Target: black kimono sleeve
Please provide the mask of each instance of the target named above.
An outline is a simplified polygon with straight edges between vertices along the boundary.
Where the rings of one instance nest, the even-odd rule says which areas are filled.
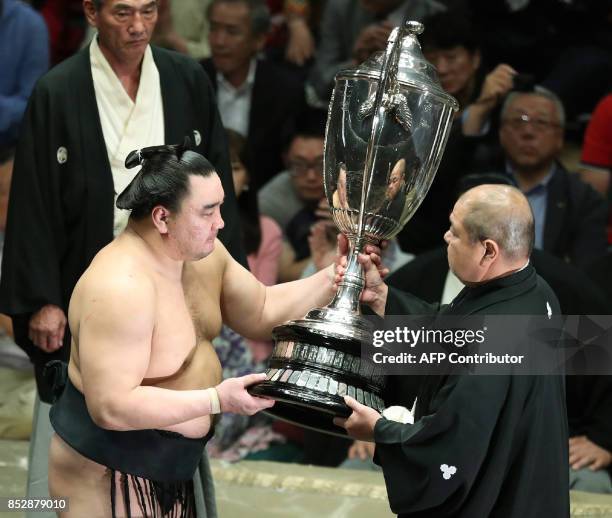
[[[390,286],[388,291],[387,300],[385,308],[385,315],[402,315],[406,314],[415,315],[432,315],[438,312],[440,307],[438,303],[432,304],[428,303],[409,293],[397,289]]]
[[[37,87],[31,98],[22,124],[21,135],[15,158],[9,201],[0,286],[0,311],[13,316],[33,313],[45,305],[53,304],[63,308],[60,268],[60,261],[66,238],[63,226],[62,210],[59,192],[59,175],[57,157],[53,155],[46,134],[52,124],[48,115],[48,96],[45,88]]]
[[[510,386],[510,376],[463,376],[449,379],[437,395],[433,403],[435,414],[426,416],[412,425],[398,423],[381,418],[375,426],[375,436],[377,461],[383,469],[391,510],[399,514],[429,512],[428,516],[444,517],[455,516],[458,510],[464,508],[466,499],[474,497],[473,490],[474,483],[481,475],[481,468],[491,455],[492,443],[503,411]]]

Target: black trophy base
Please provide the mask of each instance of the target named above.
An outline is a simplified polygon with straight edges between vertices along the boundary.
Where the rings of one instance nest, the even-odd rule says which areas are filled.
[[[311,321],[291,321],[274,329],[275,346],[270,358],[265,380],[248,388],[250,394],[276,400],[275,406],[265,412],[275,417],[314,430],[346,438],[346,430],[333,424],[334,417],[347,418],[352,412],[343,400],[347,394],[359,402],[380,412],[384,407],[382,396],[385,383],[384,371],[360,356],[360,340],[352,336],[347,336],[334,330],[316,328]]]
[[[263,382],[249,388],[248,391],[253,395],[270,398],[276,401],[273,408],[266,410],[267,414],[279,419],[310,429],[342,437],[347,437],[345,429],[337,426],[332,422],[335,417],[347,418],[351,414],[351,410],[344,402],[342,397],[330,395],[324,395],[304,387],[297,389],[286,386],[281,386],[277,383]]]

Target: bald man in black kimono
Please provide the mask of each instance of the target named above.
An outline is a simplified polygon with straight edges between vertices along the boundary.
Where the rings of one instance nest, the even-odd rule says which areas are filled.
[[[383,469],[391,510],[402,517],[504,518],[569,517],[568,460],[568,436],[563,376],[449,375],[426,377],[419,389],[414,425],[387,420],[374,410],[348,397],[345,402],[354,410],[347,420],[336,420],[353,438],[376,442],[375,460]],[[528,262],[533,240],[533,217],[526,198],[514,187],[486,185],[469,190],[457,202],[450,217],[451,226],[445,237],[448,247],[449,267],[466,286],[449,306],[431,305],[412,296],[380,285],[378,297],[386,301],[385,314],[494,315],[534,315],[560,312],[556,296]],[[392,403],[412,407],[400,385],[409,377],[399,377],[400,387]],[[365,260],[367,275],[377,275]]]

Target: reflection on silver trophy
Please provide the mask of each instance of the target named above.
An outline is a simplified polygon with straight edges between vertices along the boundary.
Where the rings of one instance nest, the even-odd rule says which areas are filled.
[[[434,68],[423,57],[417,37],[423,30],[422,23],[407,21],[392,32],[385,51],[374,55],[360,66],[337,74],[326,129],[324,176],[326,194],[335,223],[350,240],[349,260],[344,278],[334,299],[327,307],[313,309],[302,319],[288,322],[274,329],[275,348],[270,359],[266,381],[252,388],[251,393],[278,400],[270,412],[274,416],[325,432],[344,435],[344,430],[333,425],[332,418],[351,414],[342,397],[346,394],[379,411],[385,407],[382,397],[385,381],[382,370],[360,355],[362,341],[371,341],[370,324],[360,313],[359,298],[364,285],[363,270],[356,257],[366,244],[394,237],[412,216],[426,195],[436,173],[449,133],[453,112],[458,109],[457,101],[442,90]]]

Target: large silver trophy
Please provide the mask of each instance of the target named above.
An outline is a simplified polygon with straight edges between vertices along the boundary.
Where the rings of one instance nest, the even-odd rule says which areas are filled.
[[[335,223],[350,240],[349,258],[344,278],[334,299],[327,307],[313,309],[303,319],[291,321],[276,327],[273,332],[275,343],[265,381],[253,387],[250,393],[275,399],[277,404],[268,412],[277,417],[328,433],[344,435],[344,430],[332,424],[333,416],[347,417],[351,413],[342,398],[346,393],[364,404],[380,411],[384,408],[382,395],[386,380],[381,369],[360,355],[362,342],[371,340],[371,324],[360,312],[359,298],[364,286],[363,270],[356,257],[367,244],[394,237],[412,216],[426,195],[436,173],[449,133],[453,111],[457,111],[458,103],[441,89],[434,67],[424,59],[416,36],[424,30],[421,23],[408,21],[392,32],[385,52],[376,54],[357,68],[338,72],[328,114],[325,145],[324,170],[325,190]]]

